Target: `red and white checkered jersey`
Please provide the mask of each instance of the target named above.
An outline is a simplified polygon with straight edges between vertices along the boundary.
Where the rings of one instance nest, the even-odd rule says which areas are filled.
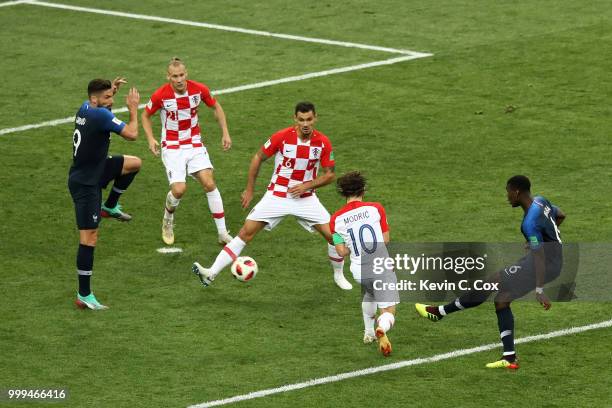
[[[271,136],[261,149],[264,154],[269,157],[275,154],[275,168],[268,189],[274,195],[280,197],[291,196],[287,192],[289,188],[302,183],[313,180],[317,177],[317,171],[319,167],[335,167],[331,142],[323,133],[314,130],[309,140],[300,140],[296,127],[290,127],[279,131]],[[311,196],[315,189],[311,189],[302,194],[299,198]]]
[[[383,233],[389,231],[385,210],[380,203],[374,202],[353,201],[348,203],[343,207],[332,215],[330,221],[330,228],[332,235],[336,234],[340,235],[346,246],[350,251],[351,265],[361,265],[361,256],[365,254],[382,253],[381,249],[385,246],[384,241]]]
[[[169,83],[162,86],[153,93],[145,108],[147,112],[151,115],[161,109],[160,116],[162,125],[161,138],[161,144],[162,148],[174,149],[185,148],[202,147],[201,132],[198,120],[198,107],[202,101],[209,107],[215,106],[216,102],[205,85],[191,80],[187,80],[186,94],[176,94]]]

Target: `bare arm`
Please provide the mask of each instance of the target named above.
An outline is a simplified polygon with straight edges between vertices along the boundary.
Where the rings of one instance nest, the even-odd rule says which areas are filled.
[[[532,253],[534,257],[534,263],[536,275],[536,287],[544,287],[545,269],[545,258],[544,249],[542,245],[539,249],[532,249]]]
[[[534,262],[536,278],[536,298],[537,300],[544,308],[546,310],[550,309],[551,303],[547,296],[543,293],[537,293],[539,290],[543,289],[544,285],[545,276],[546,268],[544,248],[545,247],[541,246],[536,249],[531,249],[534,257]]]
[[[387,232],[383,232],[383,239],[385,244],[388,244],[390,241],[390,233],[388,230]]]
[[[232,142],[229,133],[227,125],[226,116],[222,107],[218,101],[217,101],[215,105],[211,108],[214,109],[214,115],[222,132],[222,144],[223,150],[227,151],[231,148]]]
[[[151,115],[150,115],[145,108],[141,114],[142,126],[146,136],[149,149],[155,156],[159,156],[159,144],[155,138],[153,134]]]
[[[136,140],[138,136],[138,123],[137,112],[140,99],[139,93],[136,88],[131,87],[126,98],[126,102],[130,115],[130,119],[128,123],[122,130],[120,134],[124,139],[131,141]]]
[[[556,222],[557,226],[560,226],[563,221],[565,220],[566,216],[566,214],[559,208],[557,208],[557,214],[555,222]]]
[[[339,255],[343,257],[349,256],[350,255],[350,251],[343,242],[340,244],[335,244],[335,248],[338,254]]]
[[[245,189],[241,195],[241,199],[242,209],[247,208],[249,204],[253,197],[254,189],[256,181],[261,165],[268,158],[260,149],[253,157],[249,167],[247,185]]]
[[[307,191],[311,189],[318,188],[327,185],[331,183],[335,180],[335,167],[323,167],[320,174],[313,180],[302,183],[294,186],[288,189],[289,193],[295,196],[299,196],[303,194]]]

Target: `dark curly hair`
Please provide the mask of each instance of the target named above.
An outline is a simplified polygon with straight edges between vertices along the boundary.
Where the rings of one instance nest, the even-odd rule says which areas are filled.
[[[363,196],[365,192],[366,184],[366,178],[358,171],[352,171],[343,175],[337,179],[337,190],[342,196],[347,197],[356,197]]]
[[[516,189],[522,192],[530,192],[530,189],[531,185],[530,181],[527,176],[521,175],[516,175],[512,177],[507,181],[507,186],[508,186],[513,189]]]

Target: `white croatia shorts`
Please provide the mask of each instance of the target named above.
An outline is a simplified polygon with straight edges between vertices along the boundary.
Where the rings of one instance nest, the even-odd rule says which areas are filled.
[[[196,148],[162,149],[162,161],[165,167],[168,180],[170,185],[176,182],[186,182],[186,178],[187,174],[192,175],[201,170],[213,168],[206,147],[194,147]]]
[[[363,266],[351,263],[350,269],[356,282],[360,284],[363,295],[362,302],[375,303],[379,309],[382,309],[394,306],[400,303],[399,293],[396,288],[397,282],[396,273],[392,270],[387,270],[380,275],[374,274],[369,270],[365,275],[368,277],[362,277],[362,270]]]
[[[247,217],[247,220],[260,221],[267,223],[264,229],[271,230],[279,224],[285,217],[290,215],[295,217],[298,223],[309,232],[314,232],[313,225],[327,224],[330,220],[330,214],[323,206],[315,194],[307,197],[301,198],[280,197],[273,195],[271,191],[267,191],[260,201],[256,204]]]

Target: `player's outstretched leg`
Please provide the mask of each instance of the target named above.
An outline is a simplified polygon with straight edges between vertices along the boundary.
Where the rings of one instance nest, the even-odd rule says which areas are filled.
[[[230,241],[220,252],[216,258],[213,264],[210,268],[204,268],[196,261],[192,266],[192,272],[198,276],[202,284],[206,287],[210,286],[216,277],[222,270],[233,262],[240,254],[246,245],[246,243],[238,236]]]
[[[266,222],[247,220],[240,231],[239,235],[233,238],[218,254],[213,264],[210,268],[204,268],[196,261],[192,266],[192,272],[198,276],[201,282],[205,287],[209,286],[216,277],[223,269],[231,264],[240,254],[245,247],[266,224]]]
[[[120,197],[126,190],[132,182],[139,171],[142,163],[139,157],[125,155],[127,156],[123,156],[123,164],[118,176],[114,179],[114,183],[107,199],[101,207],[101,216],[107,218],[114,218],[120,221],[125,222],[129,221],[133,218],[131,215],[123,211],[121,206],[118,202]],[[114,162],[115,156],[108,159],[110,163]]]
[[[192,271],[200,280],[203,286],[207,287],[211,285],[213,280],[214,280],[214,276],[212,276],[211,269],[205,268],[197,262],[194,262],[192,266]]]
[[[419,303],[415,304],[415,309],[419,315],[432,321],[438,321],[448,314],[462,310],[478,306],[487,300],[493,291],[485,290],[471,290],[466,292],[451,302],[445,305],[436,306]]]
[[[379,348],[380,352],[386,357],[390,355],[392,351],[392,346],[390,341],[387,335],[387,333],[393,326],[395,322],[395,318],[394,314],[395,310],[395,307],[388,308],[381,309],[381,313],[377,320],[377,327],[375,331],[376,337],[378,338]]]
[[[194,268],[198,269],[200,278],[204,286],[209,286],[216,277],[223,269],[231,264],[240,254],[246,245],[246,243],[238,236],[230,241],[220,252],[216,258],[212,266],[208,269],[204,268],[197,268],[198,263],[194,263]],[[207,282],[202,280],[202,276],[207,276]]]
[[[428,318],[430,320],[435,322],[441,320],[443,317],[439,311],[438,306],[427,305],[427,304],[416,303],[415,308],[418,314],[422,317]]]

